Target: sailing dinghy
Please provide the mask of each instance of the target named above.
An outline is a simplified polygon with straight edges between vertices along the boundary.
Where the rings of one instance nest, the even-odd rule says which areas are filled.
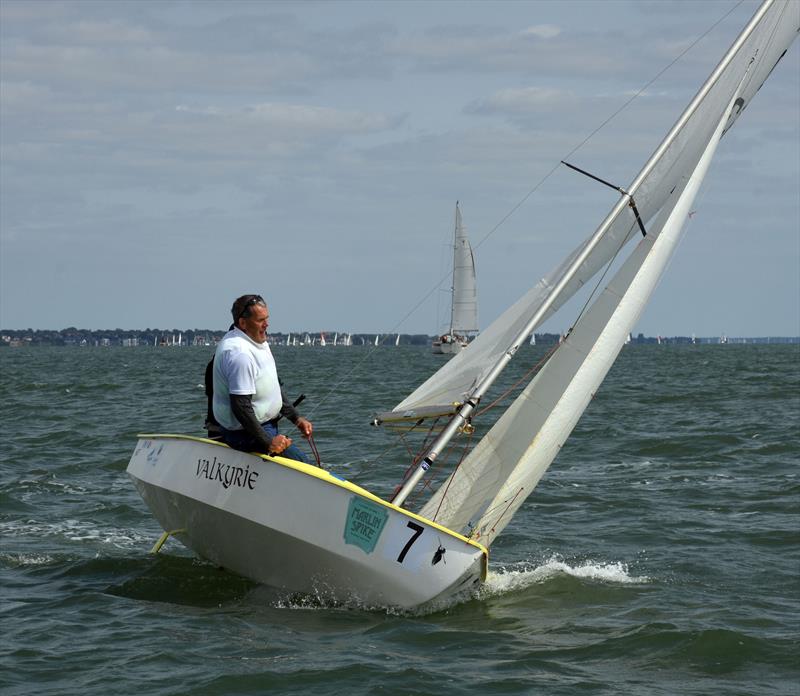
[[[593,234],[469,345],[395,408],[377,417],[375,423],[418,425],[437,418],[445,422],[416,460],[391,502],[317,468],[286,459],[238,452],[209,439],[177,435],[141,435],[127,469],[138,490],[165,531],[157,547],[172,534],[200,556],[240,574],[278,588],[371,605],[413,607],[476,588],[486,578],[489,546],[507,525],[556,456],[629,336],[677,245],[696,194],[719,143],[788,48],[800,28],[800,3],[790,0],[766,0],[758,10],[655,151]],[[431,496],[414,511],[407,508],[409,498],[451,443],[461,443],[472,427],[475,408],[511,358],[537,327],[625,248],[632,247],[614,276],[515,400]]]
[[[460,209],[457,201],[456,206],[453,251],[453,272],[452,277],[450,322],[448,331],[432,342],[432,353],[452,355],[458,353],[468,345],[470,335],[478,332],[478,319],[476,277],[474,255],[463,223]]]

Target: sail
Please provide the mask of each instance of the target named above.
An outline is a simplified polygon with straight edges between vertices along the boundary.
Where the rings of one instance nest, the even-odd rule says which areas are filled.
[[[679,184],[680,194],[674,193],[648,235],[642,239],[600,296],[581,318],[550,360],[456,470],[427,503],[420,514],[473,538],[488,546],[510,520],[516,510],[530,494],[566,440],[613,363],[653,291],[677,245],[696,194],[716,149],[728,114],[721,119],[697,167],[686,182]]]
[[[727,115],[722,134],[731,127],[790,45],[800,26],[800,2],[767,0],[761,7],[626,191],[634,199],[645,228],[689,174],[694,170],[724,111]],[[531,289],[478,336],[465,351],[458,354],[389,412],[378,415],[378,422],[417,417],[417,412],[433,415],[453,413],[505,354],[516,352],[522,340],[519,335],[527,327],[530,333],[543,323],[614,257],[627,242],[641,233],[627,195],[623,196],[594,233],[581,244],[558,266],[538,281]],[[532,327],[527,325],[549,301],[550,306]],[[738,95],[730,114],[725,109],[735,91]],[[573,269],[575,262],[584,256],[577,270]]]
[[[460,208],[457,203],[456,207],[454,247],[452,300],[450,334],[461,334],[478,331],[478,317],[476,275],[474,257],[462,220]]]

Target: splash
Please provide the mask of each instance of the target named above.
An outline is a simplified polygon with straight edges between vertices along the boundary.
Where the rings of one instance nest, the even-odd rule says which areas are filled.
[[[636,576],[631,574],[627,564],[620,562],[607,563],[588,560],[578,564],[570,564],[557,556],[553,556],[542,564],[537,566],[529,563],[517,564],[489,572],[485,584],[480,592],[483,597],[498,595],[525,589],[533,585],[541,584],[565,576],[611,584],[645,584],[651,581],[647,576]]]

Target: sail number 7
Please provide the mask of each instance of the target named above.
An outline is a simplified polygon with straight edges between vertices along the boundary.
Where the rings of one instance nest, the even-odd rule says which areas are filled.
[[[414,532],[411,537],[405,545],[397,558],[397,562],[402,563],[411,547],[414,543],[421,535],[424,530],[423,526],[411,521],[409,521],[406,526]]]

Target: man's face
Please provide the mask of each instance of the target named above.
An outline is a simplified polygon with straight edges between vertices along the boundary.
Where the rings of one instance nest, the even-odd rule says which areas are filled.
[[[269,312],[267,307],[257,304],[249,308],[249,316],[240,318],[238,327],[254,341],[258,343],[265,343],[267,335],[267,330],[269,323]]]

